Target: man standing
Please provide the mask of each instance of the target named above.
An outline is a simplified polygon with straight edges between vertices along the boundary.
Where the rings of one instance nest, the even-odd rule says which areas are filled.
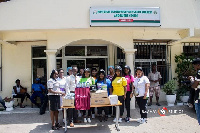
[[[81,78],[84,72],[84,69],[82,68],[80,68],[80,73],[76,76],[79,76]]]
[[[148,75],[148,77],[150,81],[149,96],[150,94],[150,103],[147,105],[150,106],[152,105],[152,100],[154,92],[155,92],[156,99],[157,103],[156,104],[157,106],[161,106],[159,103],[160,89],[160,85],[159,83],[162,78],[160,72],[159,72],[156,70],[157,68],[155,64],[153,64],[152,67],[152,73],[151,71]]]
[[[67,86],[69,87],[70,93],[75,93],[76,84],[79,83],[80,79],[78,75],[77,77],[77,73],[78,69],[77,67],[73,67],[72,70],[72,75],[68,76],[67,79]],[[68,111],[68,118],[70,123],[70,127],[74,127],[74,123],[80,123],[80,121],[78,121],[78,117],[77,115],[78,111],[73,108],[74,109],[70,109],[66,110]]]
[[[67,77],[71,75],[72,75],[72,67],[67,67]]]
[[[200,126],[200,84],[199,86],[200,80],[200,58],[195,59],[192,63],[194,68],[197,72],[197,75],[195,80],[192,86],[193,89],[194,87],[195,91],[195,108],[197,116],[197,119]]]

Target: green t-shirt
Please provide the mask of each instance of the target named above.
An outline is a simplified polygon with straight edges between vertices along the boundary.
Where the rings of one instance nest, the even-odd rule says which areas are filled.
[[[84,83],[85,81],[85,85],[88,81],[91,87],[92,84],[93,85],[95,85],[95,79],[91,77],[87,78],[82,78],[80,79],[80,83]]]

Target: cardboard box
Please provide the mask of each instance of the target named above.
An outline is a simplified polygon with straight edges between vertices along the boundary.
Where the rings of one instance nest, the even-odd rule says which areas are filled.
[[[107,98],[108,96],[108,95],[107,91],[99,91],[95,92],[93,93],[92,91],[90,94],[92,99],[93,98]]]
[[[118,96],[116,95],[109,95],[110,104],[113,105],[119,104],[118,103]]]
[[[74,99],[66,99],[62,98],[62,106],[74,106]]]
[[[110,104],[109,98],[93,98],[89,99],[91,100],[91,105],[106,105]]]

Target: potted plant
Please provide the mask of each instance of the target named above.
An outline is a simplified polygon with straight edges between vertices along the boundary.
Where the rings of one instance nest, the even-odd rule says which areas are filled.
[[[163,90],[166,94],[166,99],[169,107],[170,106],[174,106],[174,104],[176,99],[175,88],[176,90],[175,85],[175,80],[172,80],[168,81],[168,82],[164,84]]]
[[[13,109],[13,105],[14,103],[13,98],[9,97],[11,98],[7,97],[6,97],[4,98],[6,109],[6,111],[12,111]]]
[[[187,102],[189,98],[189,92],[191,88],[189,78],[188,80],[188,76],[193,76],[195,75],[195,71],[192,64],[192,60],[194,59],[193,57],[189,57],[187,56],[183,53],[180,55],[176,55],[175,57],[175,61],[177,64],[177,68],[176,66],[175,72],[177,75],[176,80],[177,78],[179,89],[178,87],[177,94],[177,101],[181,100],[183,103],[187,103]]]

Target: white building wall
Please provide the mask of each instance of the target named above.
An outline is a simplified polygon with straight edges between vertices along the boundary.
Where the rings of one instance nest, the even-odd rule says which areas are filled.
[[[32,62],[31,47],[39,45],[39,46],[44,45],[46,45],[46,42],[42,41],[44,42],[19,42],[15,45],[7,45],[9,44],[2,45],[2,58],[3,56],[2,65],[2,91],[0,91],[0,95],[4,97],[8,96],[9,97],[10,97],[12,93],[12,89],[15,84],[15,80],[18,79],[22,80],[21,81],[21,85],[24,87],[27,87],[27,89],[30,95],[31,89],[32,82],[31,84],[32,78]]]
[[[13,0],[4,3],[0,3],[0,30],[9,30],[40,29],[56,29],[79,28],[89,28],[89,11],[90,7],[99,6],[109,6],[132,7],[160,7],[161,15],[161,28],[191,28],[200,27],[198,20],[199,14],[195,12],[199,9],[200,5],[199,1],[193,0],[129,0],[123,1],[125,0]]]

